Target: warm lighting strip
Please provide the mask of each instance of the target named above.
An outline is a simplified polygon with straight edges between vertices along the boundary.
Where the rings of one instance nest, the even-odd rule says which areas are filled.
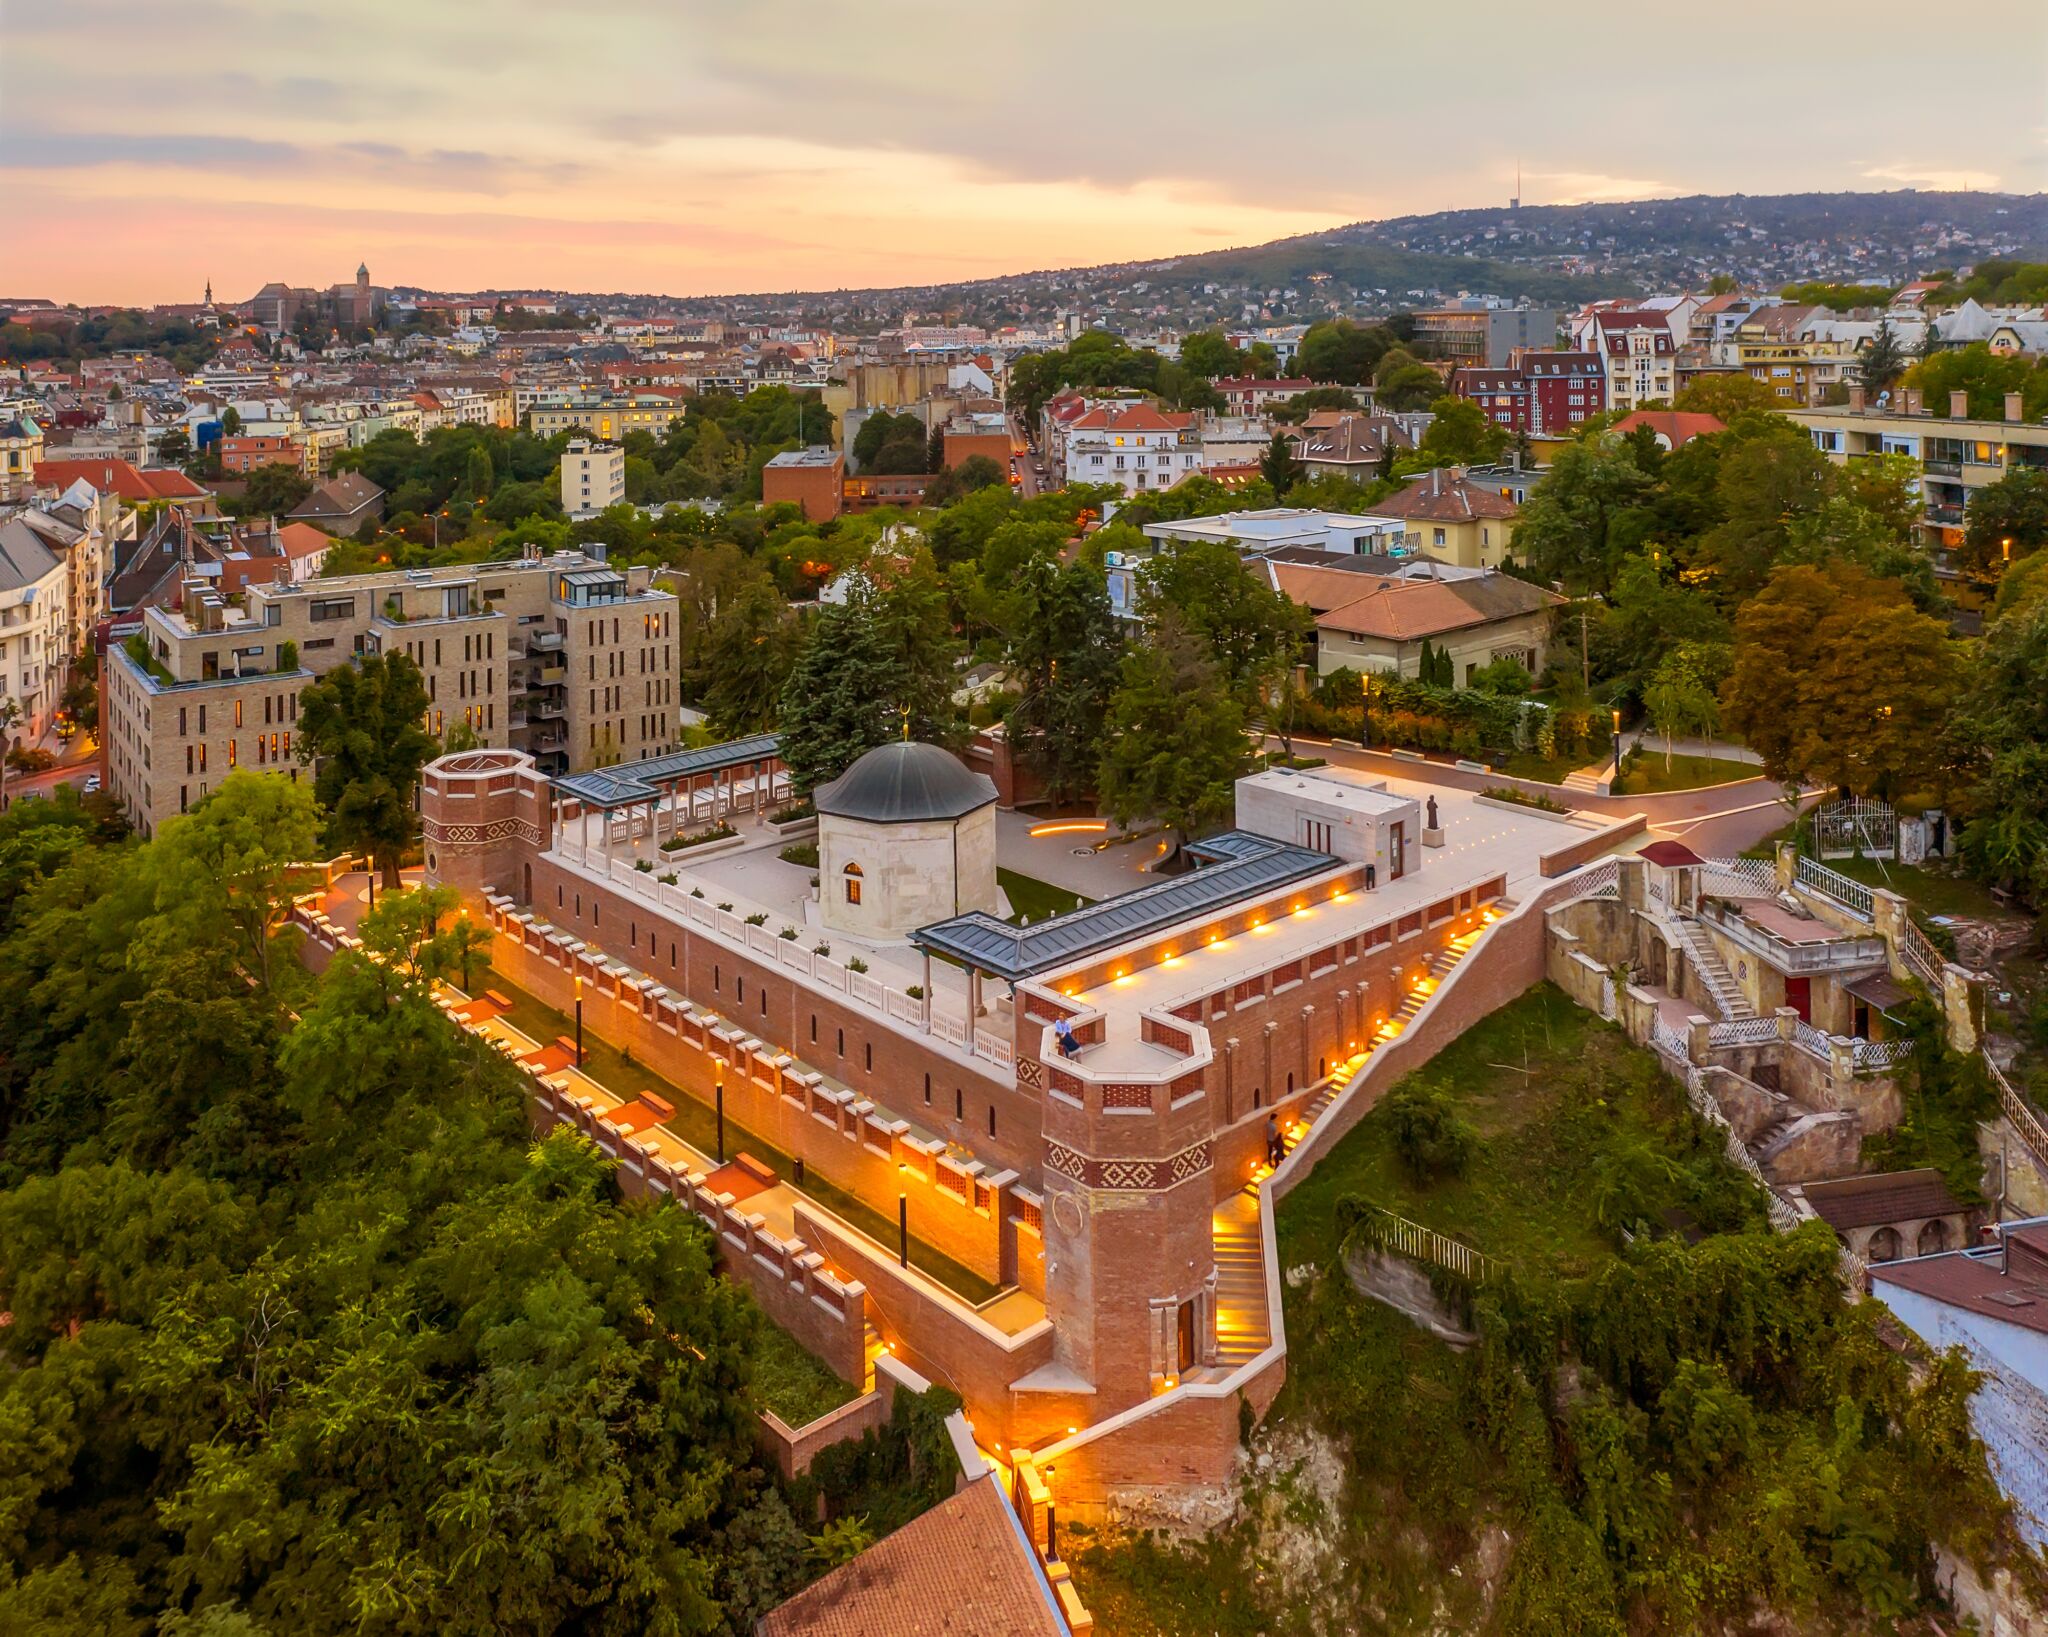
[[[1073,833],[1105,833],[1109,824],[1099,821],[1066,821],[1049,823],[1033,826],[1028,833],[1033,838],[1044,836]]]

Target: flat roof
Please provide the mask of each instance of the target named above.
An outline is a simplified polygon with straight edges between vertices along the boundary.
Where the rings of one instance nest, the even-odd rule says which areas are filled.
[[[780,755],[780,737],[776,734],[761,734],[716,744],[642,759],[605,768],[558,776],[551,781],[556,791],[579,799],[586,807],[611,808],[654,800],[680,779],[723,770]]]
[[[1406,530],[1405,520],[1381,514],[1350,514],[1298,508],[1275,508],[1237,512],[1144,525],[1143,533],[1155,539],[1233,539],[1249,542],[1285,540],[1335,531]]]
[[[771,458],[765,465],[772,467],[783,468],[803,466],[828,466],[836,463],[842,458],[837,451],[828,446],[809,446],[800,450],[785,451]]]
[[[909,940],[916,946],[954,958],[985,973],[1014,982],[1218,910],[1236,902],[1342,866],[1342,861],[1328,854],[1235,829],[1187,847],[1201,863],[1197,869],[1026,927],[1015,926],[978,910],[917,929]]]
[[[1415,797],[1396,795],[1382,782],[1363,783],[1341,778],[1319,777],[1317,770],[1298,771],[1275,768],[1238,780],[1238,787],[1300,795],[1303,799],[1374,815],[1390,815],[1415,809],[1419,804]]]

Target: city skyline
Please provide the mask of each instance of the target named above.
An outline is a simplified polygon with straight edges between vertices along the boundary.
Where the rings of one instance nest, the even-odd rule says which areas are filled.
[[[267,278],[330,283],[366,259],[378,279],[456,290],[484,287],[707,294],[933,283],[1219,249],[1409,212],[1506,202],[1517,176],[1531,205],[1722,192],[2048,187],[2048,33],[2021,0],[1996,0],[1991,33],[2037,45],[1970,61],[1974,94],[1935,120],[1876,119],[1849,141],[1837,100],[1812,96],[1815,62],[1844,84],[1874,83],[1897,56],[1885,4],[1854,33],[1747,1],[1723,10],[1724,40],[1767,23],[1769,50],[1733,53],[1706,82],[1680,58],[1681,25],[1612,3],[1580,8],[1565,35],[1512,7],[1487,4],[1459,35],[1489,42],[1455,77],[1393,71],[1443,53],[1441,21],[1424,15],[1358,20],[1331,30],[1336,49],[1303,52],[1279,35],[1261,75],[1247,78],[1243,16],[1194,5],[1155,22],[1062,5],[978,19],[992,33],[959,46],[929,6],[880,4],[841,18],[774,4],[727,12],[628,4],[579,31],[536,5],[500,5],[481,39],[465,17],[419,14],[376,0],[342,13],[223,0],[171,14],[133,0],[93,1],[11,19],[0,79],[0,195],[11,222],[0,281],[27,294],[89,302],[191,301],[209,278],[223,299],[245,299]],[[1712,130],[1673,116],[1697,96],[1772,116]],[[1916,39],[1916,65],[1938,72],[1943,43]],[[95,96],[77,97],[75,63],[94,59]]]

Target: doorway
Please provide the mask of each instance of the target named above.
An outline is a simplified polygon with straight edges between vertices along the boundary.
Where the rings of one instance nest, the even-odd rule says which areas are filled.
[[[1177,1368],[1183,1375],[1195,1366],[1196,1359],[1196,1301],[1188,1298],[1179,1304],[1177,1318]]]
[[[1811,981],[1810,977],[1788,977],[1785,981],[1785,1005],[1795,1011],[1802,1022],[1811,1024]]]
[[[1405,873],[1405,821],[1392,821],[1389,826],[1389,880],[1400,879]]]

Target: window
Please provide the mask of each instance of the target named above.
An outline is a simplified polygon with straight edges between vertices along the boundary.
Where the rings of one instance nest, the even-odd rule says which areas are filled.
[[[848,904],[857,905],[862,903],[863,872],[857,863],[848,863],[843,870],[845,900]]]

